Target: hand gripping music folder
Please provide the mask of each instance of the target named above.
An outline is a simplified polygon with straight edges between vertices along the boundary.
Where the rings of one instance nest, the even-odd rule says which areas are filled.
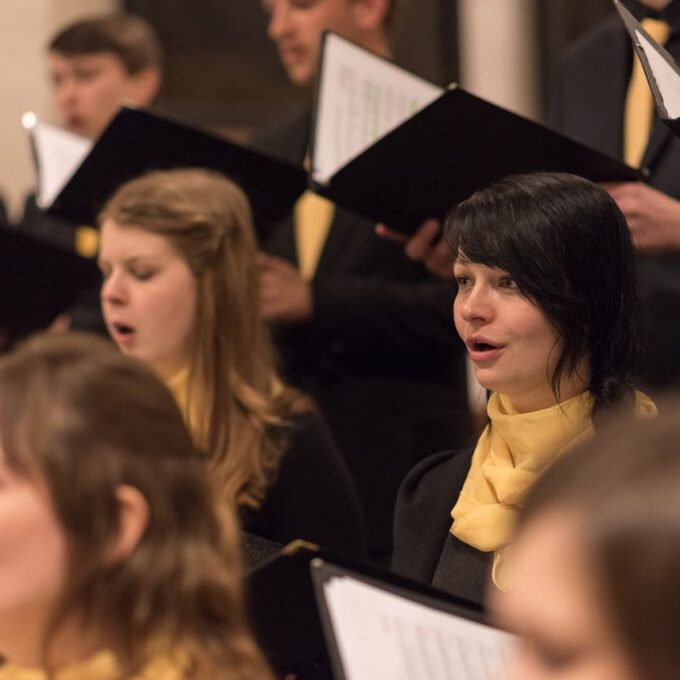
[[[73,303],[79,293],[95,286],[100,276],[95,262],[45,241],[33,238],[12,227],[1,227],[0,232],[0,330],[10,345],[25,336],[48,327],[53,320]]]
[[[249,197],[257,226],[267,225],[283,217],[306,187],[306,172],[302,169],[171,118],[147,110],[122,107],[49,207],[49,212],[80,224],[94,224],[97,214],[111,194],[125,181],[154,169],[198,167],[218,171],[238,183]]]
[[[484,621],[484,614],[480,607],[474,604],[390,573],[381,569],[332,554],[304,541],[293,541],[269,559],[246,574],[245,585],[247,615],[257,641],[274,668],[281,673],[296,673],[299,678],[312,677],[330,677],[330,656],[323,630],[322,617],[315,595],[311,564],[314,559],[321,558],[325,563],[366,575],[382,583],[388,583],[439,601],[445,601],[465,612],[472,619]]]
[[[324,36],[323,62],[317,92],[312,141],[312,179],[314,190],[348,209],[408,233],[416,228],[428,217],[442,218],[452,206],[481,188],[509,174],[536,171],[570,172],[597,181],[636,181],[644,178],[644,173],[544,126],[482,99],[454,84],[432,96],[422,97],[414,113],[371,143],[357,144],[354,155],[348,153],[346,161],[341,154],[331,164],[324,160],[332,156],[332,144],[339,144],[334,135],[341,122],[348,130],[344,138],[354,136],[352,121],[361,119],[365,129],[367,119],[373,128],[378,97],[355,97],[349,111],[335,112],[345,106],[337,91],[347,81],[347,69],[354,68],[354,90],[348,89],[348,97],[356,93],[357,83],[367,91],[376,92],[389,77],[395,82],[392,93],[384,92],[394,100],[401,96],[401,80],[416,78],[405,70],[331,33]],[[337,53],[336,60],[353,60],[348,68],[345,63],[333,64],[333,56]],[[325,85],[324,78],[332,78],[333,73],[341,74],[329,85]],[[328,105],[329,96],[335,104]]]
[[[641,63],[652,93],[658,115],[664,122],[676,135],[680,135],[680,68],[668,51],[655,40],[642,26],[632,13],[618,0],[612,0],[618,11],[629,34],[635,50]]]

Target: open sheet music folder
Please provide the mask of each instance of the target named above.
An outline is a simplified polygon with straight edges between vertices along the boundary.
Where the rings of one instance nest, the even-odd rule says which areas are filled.
[[[345,568],[316,557],[311,564],[316,593],[321,608],[324,630],[330,650],[332,666],[335,680],[478,680],[500,680],[515,643],[514,637],[483,622],[483,617],[475,611],[437,596],[416,591],[409,587]]]
[[[659,116],[673,131],[676,135],[680,135],[680,69],[673,58],[642,26],[632,13],[618,0],[612,0],[618,11],[631,38],[634,47],[640,60],[654,98],[656,108]]]
[[[47,209],[55,215],[82,224],[93,224],[97,214],[111,194],[124,182],[145,172],[154,169],[197,167],[215,170],[229,177],[241,186],[249,198],[258,225],[264,225],[273,220],[281,219],[288,212],[307,184],[306,172],[300,168],[168,117],[146,110],[123,107],[98,139]]]
[[[36,205],[43,210],[51,205],[92,148],[93,140],[37,118],[35,114],[29,111],[22,116],[22,124],[28,133],[37,176]]]
[[[454,85],[444,90],[336,35],[327,32],[324,38],[323,55],[317,93],[312,140],[312,182],[315,190],[346,208],[403,231],[410,232],[428,217],[443,217],[452,206],[477,190],[509,174],[541,170],[569,172],[597,181],[638,180],[644,176],[640,171],[550,129],[481,99]]]
[[[380,586],[386,592],[405,593],[432,608],[442,608],[479,623],[484,622],[484,614],[480,607],[445,593],[398,576],[381,569],[322,551],[308,543],[297,541],[290,544],[248,573],[245,581],[246,609],[256,640],[275,669],[284,673],[295,672],[302,678],[311,667],[323,677],[329,677],[332,655],[325,639],[322,620],[326,613],[326,604],[317,601],[312,573],[312,562],[320,557],[324,564]]]

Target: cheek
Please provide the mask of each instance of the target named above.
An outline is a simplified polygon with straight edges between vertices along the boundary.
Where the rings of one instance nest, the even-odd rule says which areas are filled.
[[[520,341],[529,347],[533,348],[536,359],[540,356],[544,361],[558,340],[558,333],[541,312],[532,307],[521,310],[516,316],[512,325],[515,341]]]
[[[187,280],[187,282],[170,294],[166,294],[156,307],[159,330],[167,332],[167,340],[183,345],[192,337],[196,323],[197,311],[197,287],[194,281]],[[153,305],[149,307],[150,312],[155,309]]]
[[[26,507],[21,514],[16,515],[11,522],[0,519],[2,526],[0,530],[0,620],[13,611],[16,615],[25,611],[51,607],[60,595],[65,582],[66,547],[63,532],[54,518],[47,513]]]
[[[457,296],[454,300],[452,308],[453,320],[454,324],[459,336],[464,337],[462,332],[464,323],[460,313],[460,302]]]

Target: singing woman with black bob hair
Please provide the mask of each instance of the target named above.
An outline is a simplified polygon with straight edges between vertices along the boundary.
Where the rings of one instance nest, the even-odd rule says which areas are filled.
[[[609,412],[625,410],[639,415],[656,413],[653,403],[634,388],[638,351],[633,251],[624,216],[606,192],[593,183],[574,175],[538,173],[508,177],[478,192],[452,209],[445,223],[446,239],[456,254],[454,272],[457,288],[453,311],[456,328],[466,346],[478,382],[490,392],[487,408],[489,420],[473,451],[444,452],[428,458],[411,471],[402,486],[396,508],[394,570],[481,604],[490,575],[496,587],[505,588],[503,555],[519,509],[531,484],[561,453],[592,434]]]

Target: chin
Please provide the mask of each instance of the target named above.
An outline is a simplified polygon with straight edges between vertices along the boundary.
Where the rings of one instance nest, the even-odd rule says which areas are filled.
[[[290,81],[296,86],[301,87],[309,87],[313,82],[315,74],[313,70],[305,65],[287,68],[287,73]]]
[[[488,390],[494,392],[502,391],[502,384],[500,380],[495,379],[491,376],[485,375],[482,373],[475,373],[475,378],[479,384],[483,389]]]

